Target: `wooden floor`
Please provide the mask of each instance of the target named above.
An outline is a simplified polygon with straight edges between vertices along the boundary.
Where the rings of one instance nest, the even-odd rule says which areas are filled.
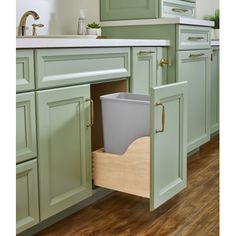
[[[36,235],[45,236],[72,236],[76,235],[103,236],[117,235],[124,236],[137,236],[148,235],[153,236],[157,235],[186,236],[214,236],[219,235],[219,138],[215,137],[212,141],[203,146],[199,152],[188,159],[188,187],[183,191],[152,213],[149,212],[148,200],[143,198],[116,192],[94,204],[44,230]]]

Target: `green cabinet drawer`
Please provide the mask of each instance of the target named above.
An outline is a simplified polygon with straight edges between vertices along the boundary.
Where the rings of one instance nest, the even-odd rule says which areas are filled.
[[[214,47],[212,48],[211,63],[211,105],[211,135],[219,130],[219,47]]]
[[[160,0],[160,5],[161,3],[160,10],[160,17],[185,17],[194,18],[196,14],[195,12],[196,6],[195,2],[176,0]]]
[[[129,77],[130,75],[130,48],[86,48],[82,49],[39,49],[35,51],[36,59],[36,74],[37,88],[39,89],[81,84],[90,82],[92,83],[98,81]]]
[[[16,50],[16,92],[18,92],[29,91],[34,90],[35,83],[34,82],[34,61],[33,50]]]
[[[140,19],[155,18],[159,17],[158,16],[158,0],[100,0],[100,15],[101,21],[118,20]]]
[[[38,192],[38,188],[37,165],[37,160],[33,160],[17,165],[16,168],[16,232],[17,234],[39,223],[39,211]]]
[[[177,50],[181,50],[198,49],[209,49],[210,47],[211,40],[210,37],[210,27],[187,26],[185,26],[187,25],[177,25],[176,28],[176,46]]]
[[[29,93],[25,93],[19,94],[16,95],[16,161],[17,163],[22,162],[26,160],[31,159],[37,156],[36,139],[36,129],[35,106],[35,95],[34,91]]]
[[[188,81],[188,123],[188,152],[192,151],[200,146],[210,140],[210,50],[196,50],[194,51],[181,51],[177,52],[177,81]]]
[[[37,110],[38,116],[37,120],[38,126],[38,145],[39,153],[38,157],[39,171],[40,207],[40,215],[42,221],[70,207],[91,196],[92,192],[91,167],[91,129],[88,123],[92,122],[90,116],[90,85],[82,85],[72,87],[52,89],[37,92]]]

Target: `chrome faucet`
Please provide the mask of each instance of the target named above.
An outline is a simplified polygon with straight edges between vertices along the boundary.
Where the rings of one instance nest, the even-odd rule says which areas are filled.
[[[38,14],[34,11],[28,11],[26,12],[25,12],[21,18],[19,25],[18,32],[18,36],[25,36],[26,26],[26,22],[27,18],[29,15],[33,16],[34,19],[37,20],[40,18]]]

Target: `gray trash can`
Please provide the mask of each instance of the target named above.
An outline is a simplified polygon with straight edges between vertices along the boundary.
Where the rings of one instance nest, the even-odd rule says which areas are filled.
[[[102,120],[103,128],[104,150],[105,152],[122,155],[127,149],[130,144],[139,137],[148,136],[150,135],[150,97],[146,95],[135,94],[125,93],[115,93],[113,94],[105,95],[100,97],[102,105]]]

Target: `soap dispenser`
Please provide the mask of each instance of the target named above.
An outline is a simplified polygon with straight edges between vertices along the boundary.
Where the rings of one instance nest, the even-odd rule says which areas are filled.
[[[78,26],[78,32],[76,32],[80,35],[86,35],[86,31],[87,31],[86,27],[86,23],[85,10],[83,9],[81,9],[80,12]]]

